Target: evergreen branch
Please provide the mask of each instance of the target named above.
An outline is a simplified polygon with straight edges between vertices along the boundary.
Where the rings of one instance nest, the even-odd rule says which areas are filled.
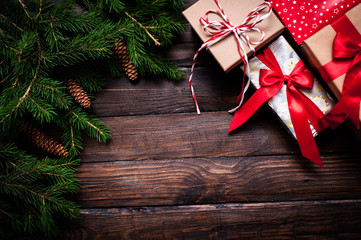
[[[0,34],[4,35],[5,36],[15,42],[16,42],[16,39],[11,36],[8,34],[4,33],[2,29],[0,27]]]
[[[44,0],[38,0],[40,1],[39,5],[39,9],[37,14],[34,19],[35,20],[40,16],[42,9],[42,1]]]
[[[37,78],[40,67],[40,58],[38,58],[37,64],[36,68],[35,73],[26,91],[23,96],[19,99],[18,104],[6,115],[0,120],[0,123],[3,123],[16,109],[20,107],[20,106],[29,94],[30,90],[31,90],[32,86],[36,79]],[[38,42],[38,48],[39,52],[41,51],[40,46],[40,42]]]
[[[27,8],[25,4],[24,4],[22,0],[18,0],[18,1],[23,8],[23,9],[25,13],[29,19],[33,20],[30,16],[27,10]]]
[[[18,83],[19,77],[17,77],[12,85],[13,90],[16,86],[20,85]]]
[[[45,193],[46,196],[50,194],[58,191],[63,189],[67,189],[67,187],[65,186],[60,186],[62,187],[55,188],[50,191]],[[46,173],[46,174],[54,176],[57,176],[54,174]]]
[[[58,40],[56,37],[53,25],[53,24],[50,20],[49,24],[51,28],[52,34],[54,38],[55,41],[59,41]]]
[[[136,44],[135,34],[133,32],[132,37],[133,49],[134,57],[137,58],[138,58],[138,53],[137,49]],[[131,55],[131,50],[130,53]]]
[[[93,48],[95,49],[89,48],[83,46],[81,47],[80,47],[76,49],[75,49],[65,52],[52,53],[55,55],[64,55],[79,51],[83,50],[92,51],[105,51],[105,48]]]
[[[74,149],[75,149],[74,136],[73,128],[74,127],[70,126],[71,141],[71,148]]]
[[[56,174],[52,173],[48,173],[46,172],[42,174],[47,175],[55,177],[64,177],[64,175]]]
[[[182,0],[138,0],[134,1],[116,0],[54,0],[58,3],[54,5],[52,0],[11,0],[0,4],[0,50],[1,54],[0,61],[0,191],[0,238],[24,233],[39,232],[47,237],[56,236],[57,220],[59,214],[68,217],[75,217],[79,212],[78,206],[65,198],[63,194],[77,192],[79,188],[74,172],[78,160],[51,159],[47,158],[40,160],[22,151],[14,144],[7,143],[19,137],[17,123],[25,118],[42,127],[46,123],[53,123],[63,131],[62,139],[71,156],[78,155],[83,143],[82,133],[94,138],[101,142],[106,142],[110,137],[110,129],[101,121],[74,104],[74,100],[66,89],[65,79],[76,79],[88,94],[92,94],[100,90],[105,83],[104,70],[109,70],[114,74],[121,74],[120,64],[112,52],[115,39],[120,38],[127,44],[130,58],[143,76],[150,74],[164,75],[170,78],[180,78],[181,72],[166,59],[161,59],[153,46],[170,44],[177,34],[185,28],[179,13],[184,6]],[[76,2],[83,3],[84,12],[78,10]]]
[[[157,3],[159,0],[155,0],[153,3],[146,5],[145,6],[145,7],[141,9],[134,13],[134,15],[137,15],[142,12],[147,8],[149,8]]]
[[[18,223],[18,224],[22,224],[21,223],[18,219],[14,218],[11,214],[1,209],[0,208],[0,212],[5,215],[12,219],[14,221]]]
[[[0,13],[0,17],[1,17],[8,21],[15,27],[22,32],[24,32],[24,30],[18,26],[13,22],[8,19],[7,17]]]
[[[1,40],[0,41],[6,48],[7,48],[14,51],[18,54],[20,52],[18,50],[7,45]]]
[[[33,169],[28,170],[30,171],[25,171],[20,168],[19,166],[7,159],[8,162],[10,163],[16,168],[21,171],[21,174],[18,175],[13,177],[14,181],[17,178],[19,178],[25,175],[36,171],[41,168],[45,166],[46,164],[41,165]]]
[[[39,53],[39,50],[35,51],[23,60],[21,60],[21,56],[22,56],[24,50],[28,44],[29,41],[33,39],[30,39],[28,38],[23,45],[21,49],[19,47],[19,50],[17,54],[18,56],[18,61],[19,63],[23,61],[25,61],[29,58],[33,56],[34,54]]]
[[[17,165],[13,162],[8,159],[6,159],[8,163],[21,172],[23,173],[26,172]]]
[[[49,90],[54,91],[55,90],[54,87],[50,86],[48,86],[41,84],[37,83],[35,83],[33,84],[44,88],[51,89]]]
[[[38,53],[38,51],[34,51],[34,52],[25,58],[20,60],[20,62],[24,62],[31,58],[32,57],[36,54]]]
[[[66,125],[68,126],[63,126],[63,134],[62,138],[65,143],[66,141],[65,147],[70,150],[69,151],[70,156],[75,156],[79,153],[79,149],[82,149],[82,141],[81,132],[73,127],[71,118],[67,120],[70,122]],[[64,122],[66,121],[64,118]]]
[[[14,72],[15,70],[14,68],[4,79],[0,81],[0,84],[4,83]]]
[[[17,188],[29,193],[30,193],[35,196],[37,196],[42,202],[44,206],[45,204],[45,200],[61,207],[70,211],[70,212],[74,212],[76,210],[72,208],[64,205],[59,202],[52,200],[51,197],[47,197],[47,193],[42,194],[25,187],[24,185],[9,183],[3,182],[5,181],[0,181],[0,184],[7,185],[5,186]],[[45,208],[44,209],[45,211]]]
[[[24,11],[28,18],[35,21],[40,15],[42,10],[42,0],[39,0],[39,9],[37,15],[33,18],[32,19],[28,11],[26,6],[23,2],[22,0],[18,0],[18,1],[21,5]]]
[[[161,29],[167,27],[166,25],[161,25],[163,26],[143,26],[147,29]]]
[[[28,99],[30,99],[43,113],[47,115],[49,114],[49,111],[48,111],[39,105],[34,99],[29,96],[28,95]]]
[[[90,127],[94,129],[102,135],[104,135],[104,132],[103,132],[98,128],[92,124],[92,123],[87,120],[82,118],[77,114],[69,108],[67,106],[68,111],[72,113],[78,120],[86,122],[86,125],[87,123]]]
[[[126,28],[120,28],[112,32],[101,38],[100,39],[100,40],[104,40],[110,37],[115,36],[116,36],[116,33],[126,30]]]
[[[62,109],[71,104],[71,102],[70,97],[65,94],[64,89],[63,83],[62,83],[50,78],[42,78],[37,81],[36,81],[33,86],[34,92],[38,93],[43,99],[45,99],[55,107]]]
[[[147,35],[154,41],[155,45],[159,46],[161,45],[159,41],[152,35],[150,33],[144,26],[128,13],[129,12],[124,11],[124,12],[128,17],[132,19],[132,21],[136,23],[138,25],[143,29],[144,29]]]
[[[60,164],[52,166],[55,168],[67,166],[70,166],[74,164],[70,162],[67,162]]]
[[[53,55],[55,56],[66,55],[80,51],[88,51],[105,52],[106,50],[106,48],[105,47],[99,48],[90,48],[84,45],[77,48],[73,49],[72,49],[68,51],[47,53],[43,53],[41,56],[41,58],[45,59],[47,58],[46,55]],[[77,41],[73,43],[72,48],[77,42]]]

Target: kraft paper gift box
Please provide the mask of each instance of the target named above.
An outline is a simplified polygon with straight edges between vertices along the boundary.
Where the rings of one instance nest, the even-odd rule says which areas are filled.
[[[332,24],[326,26],[318,32],[309,38],[304,42],[302,47],[313,67],[320,72],[321,75],[337,98],[340,99],[342,95],[342,92],[348,67],[344,67],[343,61],[334,60],[333,55],[333,46],[336,35],[341,31],[348,28],[352,25],[353,31],[345,30],[349,33],[352,32],[354,33],[352,38],[360,43],[361,41],[361,20],[360,16],[361,8],[361,4],[359,4],[350,10],[341,18],[336,21]],[[359,115],[359,120],[361,120],[361,111]]]
[[[220,41],[209,48],[209,50],[225,72],[228,72],[238,65],[242,63],[242,60],[239,54],[236,39],[232,34]],[[184,11],[183,14],[194,30],[203,42],[207,41],[211,36],[205,32],[200,22],[200,18],[205,16],[205,13],[209,10],[220,10],[214,0],[200,0]],[[261,0],[219,0],[219,2],[223,8],[226,15],[234,25],[238,25],[242,23],[249,13],[259,5],[265,2]],[[284,30],[284,26],[279,20],[277,16],[272,12],[270,16],[255,26],[265,32],[265,39],[258,45],[254,46],[256,51],[276,37]],[[251,41],[257,41],[260,36],[260,34],[256,32],[248,32]],[[214,14],[209,14],[210,20],[217,20],[223,22],[222,19]],[[252,53],[248,47],[244,45],[249,57]],[[262,11],[261,16],[267,13],[266,11]]]
[[[292,35],[298,44],[300,44],[309,37],[327,25],[332,23],[344,15],[344,13],[359,3],[361,0],[271,0],[275,11]]]
[[[229,131],[231,131],[241,126],[266,100],[271,108],[275,112],[292,135],[299,143],[303,155],[322,167],[322,163],[318,153],[314,138],[318,133],[315,126],[321,131],[328,126],[322,124],[320,119],[332,109],[334,103],[320,83],[306,67],[284,37],[282,35],[267,47],[249,61],[250,70],[249,79],[258,91],[243,105],[238,110],[235,114]],[[289,112],[291,108],[296,109],[292,113]],[[300,123],[298,118],[303,118],[302,123]],[[302,109],[301,114],[299,114],[300,105]],[[308,135],[302,135],[308,130]],[[271,98],[264,96],[266,95],[271,96]],[[276,87],[276,91],[272,90]]]

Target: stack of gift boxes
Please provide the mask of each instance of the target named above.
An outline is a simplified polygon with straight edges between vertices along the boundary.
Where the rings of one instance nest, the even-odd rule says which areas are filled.
[[[321,131],[330,126],[334,128],[349,118],[357,128],[360,124],[361,76],[361,18],[359,14],[361,7],[360,0],[274,0],[265,2],[261,0],[200,0],[184,11],[184,15],[200,38],[204,42],[199,51],[207,47],[226,73],[241,65],[249,80],[257,90],[247,101],[243,102],[244,91],[248,89],[246,83],[238,100],[239,105],[236,109],[229,131],[233,131],[247,121],[260,106],[266,102],[276,113],[290,132],[298,142],[303,156],[323,167],[314,138]],[[286,28],[286,34],[293,36],[295,45],[299,45],[306,60],[328,86],[337,100],[334,102],[318,80],[313,75],[283,36]],[[190,82],[192,82],[195,61],[194,60]],[[247,81],[240,76],[240,81]],[[195,95],[191,86],[194,99]],[[272,6],[273,12],[269,11]]]

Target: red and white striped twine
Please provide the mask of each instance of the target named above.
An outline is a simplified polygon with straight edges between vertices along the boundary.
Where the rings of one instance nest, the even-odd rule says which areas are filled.
[[[199,20],[202,25],[205,32],[213,36],[202,44],[200,48],[196,52],[194,56],[189,79],[189,83],[192,95],[196,106],[197,114],[200,114],[200,112],[192,82],[196,60],[199,53],[205,48],[207,49],[211,46],[222,40],[232,33],[235,37],[237,41],[238,51],[245,66],[246,71],[243,77],[241,94],[239,97],[239,105],[230,111],[231,113],[235,111],[242,105],[245,93],[249,87],[249,80],[245,86],[244,84],[245,78],[245,74],[249,75],[249,70],[247,53],[242,43],[243,41],[254,54],[256,49],[251,45],[256,45],[260,43],[264,40],[265,33],[254,25],[256,25],[268,17],[269,17],[272,11],[271,3],[265,2],[261,4],[248,14],[243,23],[237,26],[233,25],[225,13],[218,0],[214,0],[220,10],[210,10],[205,13],[205,17]],[[248,32],[255,31],[261,34],[260,39],[256,42],[251,42],[247,33]],[[208,17],[209,13],[213,13],[220,16],[225,22],[215,21],[210,21]],[[262,16],[259,14],[268,7],[268,12]]]

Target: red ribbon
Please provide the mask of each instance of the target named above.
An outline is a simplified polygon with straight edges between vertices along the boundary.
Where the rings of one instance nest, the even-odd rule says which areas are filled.
[[[334,129],[349,117],[358,129],[360,128],[360,121],[359,116],[360,112],[361,90],[361,35],[353,25],[346,15],[332,25],[335,30],[336,30],[337,34],[334,41],[333,48],[333,61],[327,65],[337,64],[346,70],[346,74],[342,91],[342,95],[335,107],[324,117],[324,120]],[[328,69],[326,73],[332,73],[332,69]]]
[[[309,124],[310,122],[317,132],[321,132],[326,126],[321,120],[324,115],[322,111],[307,97],[298,89],[312,89],[314,76],[312,74],[301,61],[298,62],[292,72],[288,75],[284,75],[275,57],[270,49],[266,48],[265,50],[257,55],[258,59],[262,61],[270,70],[266,69],[260,69],[260,87],[255,93],[235,114],[229,129],[229,132],[234,130],[240,126],[249,119],[262,104],[269,100],[279,92],[285,83],[287,84],[287,100],[291,118],[299,145],[303,156],[314,162],[318,165],[323,168],[323,165]]]

